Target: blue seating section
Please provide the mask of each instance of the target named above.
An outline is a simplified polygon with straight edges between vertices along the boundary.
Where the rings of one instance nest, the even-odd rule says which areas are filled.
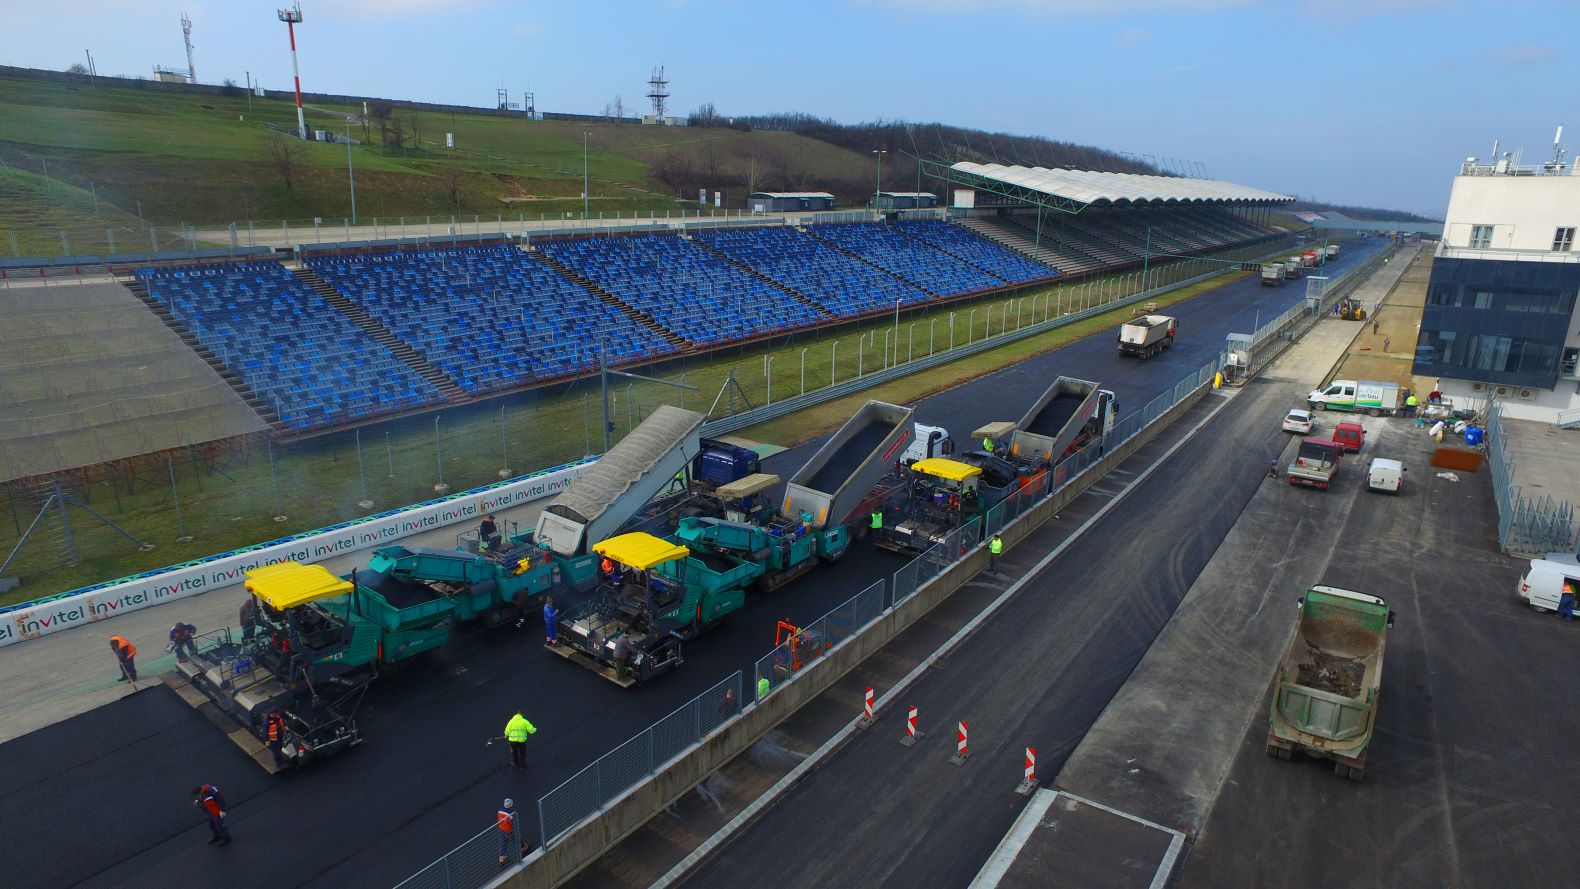
[[[257,394],[275,406],[282,424],[297,431],[346,422],[439,401],[442,395],[382,345],[369,339],[367,334],[277,262],[138,270],[137,275],[154,299],[167,306],[177,318]]]
[[[630,237],[603,237],[541,242],[537,248],[624,302],[648,314],[666,328],[703,347],[783,332],[825,320],[816,310],[691,242],[671,234],[649,234]]]
[[[597,368],[601,340],[612,364],[676,351],[676,346],[533,257],[510,245],[315,257],[307,262],[315,272],[449,375],[468,393],[475,394]]]
[[[982,269],[1009,284],[1023,284],[1052,278],[1058,274],[1057,270],[1036,262],[957,225],[937,220],[919,220],[893,223],[895,227],[906,235],[931,244]]]
[[[958,296],[1003,287],[1003,281],[915,239],[907,237],[885,223],[855,223],[817,226],[811,231],[819,238],[857,255],[867,262],[914,283],[924,290],[939,296]]]
[[[924,302],[931,298],[925,292],[846,255],[820,240],[790,227],[771,226],[759,228],[709,230],[695,233],[692,237],[711,246],[732,259],[792,288],[840,317],[853,317],[884,309],[893,309],[897,300],[906,305]]]

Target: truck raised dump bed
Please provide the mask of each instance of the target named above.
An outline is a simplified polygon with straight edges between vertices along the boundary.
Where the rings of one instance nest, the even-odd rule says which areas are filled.
[[[1363,779],[1368,746],[1374,732],[1385,648],[1393,617],[1383,599],[1371,595],[1321,585],[1310,589],[1302,600],[1296,632],[1275,676],[1267,749],[1269,756],[1289,760],[1296,749],[1334,762],[1336,774],[1358,782]]]
[[[1099,383],[1062,377],[1057,378],[1017,425],[1010,442],[1011,453],[1018,462],[1033,462],[1052,463],[1062,456],[1094,415],[1098,401]]]
[[[592,543],[612,537],[621,526],[682,473],[700,448],[700,428],[707,417],[700,413],[662,404],[585,472],[573,480],[568,490],[551,501],[540,515],[534,541],[565,557],[587,554]]]
[[[782,513],[791,517],[806,515],[812,527],[821,528],[844,523],[857,509],[874,486],[895,468],[895,464],[914,436],[913,409],[870,400],[828,440],[787,483]]]

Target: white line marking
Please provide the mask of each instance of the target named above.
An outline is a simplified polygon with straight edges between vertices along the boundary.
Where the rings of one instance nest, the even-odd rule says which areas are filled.
[[[1122,490],[985,608],[930,655],[922,659],[911,671],[875,702],[875,712],[904,692],[941,658],[972,633],[1025,585],[1145,481],[1198,433],[1229,402],[1225,399],[1221,401],[1190,430]],[[666,889],[681,878],[810,771],[857,730],[853,719],[832,736],[804,760],[673,867],[651,884],[650,889]]]

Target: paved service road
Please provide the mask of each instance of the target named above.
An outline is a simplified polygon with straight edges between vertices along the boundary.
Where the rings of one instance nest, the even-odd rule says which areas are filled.
[[[0,789],[0,811],[31,813],[25,824],[5,827],[30,855],[0,859],[0,886],[125,885],[170,880],[175,873],[198,884],[276,887],[309,883],[370,885],[395,883],[491,822],[496,805],[507,794],[522,803],[527,837],[537,836],[534,800],[590,762],[736,669],[746,669],[771,647],[777,619],[806,623],[903,563],[899,558],[864,547],[776,594],[754,599],[726,626],[689,647],[686,667],[650,687],[626,692],[543,651],[536,624],[521,633],[462,628],[433,664],[379,682],[363,707],[364,746],[307,772],[269,779],[204,719],[158,687],[0,746],[8,774]],[[1170,308],[1181,320],[1180,342],[1167,354],[1145,362],[1120,358],[1109,334],[1101,334],[928,398],[918,405],[917,419],[965,434],[983,421],[1016,419],[1057,373],[1097,379],[1118,393],[1122,410],[1133,410],[1212,358],[1229,332],[1248,332],[1255,317],[1268,318],[1299,300],[1304,288],[1263,288],[1250,278]],[[235,843],[221,851],[204,848],[206,830],[185,797],[191,784],[217,783],[230,798]],[[1121,639],[1083,640],[1078,651],[1059,653],[1111,684],[1124,678],[1108,663],[1107,646],[1127,651],[1157,630],[1106,629]],[[504,750],[483,747],[517,708],[538,724],[526,776],[508,770]],[[81,661],[63,668],[91,678],[110,665],[101,637],[92,634],[80,645]],[[115,821],[115,841],[83,842],[81,824],[84,812]],[[786,475],[811,453],[815,442],[765,460],[766,470]],[[1381,247],[1381,242],[1352,242],[1329,273],[1338,274]],[[1186,553],[1205,545],[1201,530],[1181,526],[1173,532]],[[1074,627],[1099,626],[1104,609],[1067,614]],[[0,676],[11,658],[27,657],[28,643],[0,652]],[[1113,692],[1100,683],[1083,692],[1092,708]],[[1236,478],[1227,478],[1210,497],[1232,502]],[[93,763],[90,769],[65,769],[73,762]],[[118,806],[136,815],[117,819]],[[1039,655],[1033,673],[1047,671]]]

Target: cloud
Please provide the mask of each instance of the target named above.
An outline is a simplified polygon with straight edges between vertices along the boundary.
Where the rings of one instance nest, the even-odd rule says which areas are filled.
[[[1160,12],[1206,12],[1260,5],[1264,0],[852,0],[855,4],[918,12],[948,13],[993,12],[1017,12],[1038,15],[1069,15],[1099,17],[1109,17]]]
[[[1161,72],[1159,76],[1163,78],[1167,78],[1176,76],[1205,67],[1207,62],[1193,62],[1174,67]]]
[[[1115,35],[1112,39],[1112,43],[1117,46],[1123,47],[1135,45],[1144,42],[1149,39],[1150,35],[1146,30],[1139,28],[1128,28]]]
[[[1556,60],[1562,55],[1554,47],[1529,43],[1509,45],[1493,50],[1483,55],[1483,60],[1493,64],[1515,65],[1532,64]]]
[[[1563,57],[1562,52],[1552,46],[1530,43],[1507,45],[1480,52],[1442,58],[1428,70],[1433,74],[1447,74],[1469,69],[1480,69],[1490,65],[1508,67],[1536,65],[1557,60]]]

